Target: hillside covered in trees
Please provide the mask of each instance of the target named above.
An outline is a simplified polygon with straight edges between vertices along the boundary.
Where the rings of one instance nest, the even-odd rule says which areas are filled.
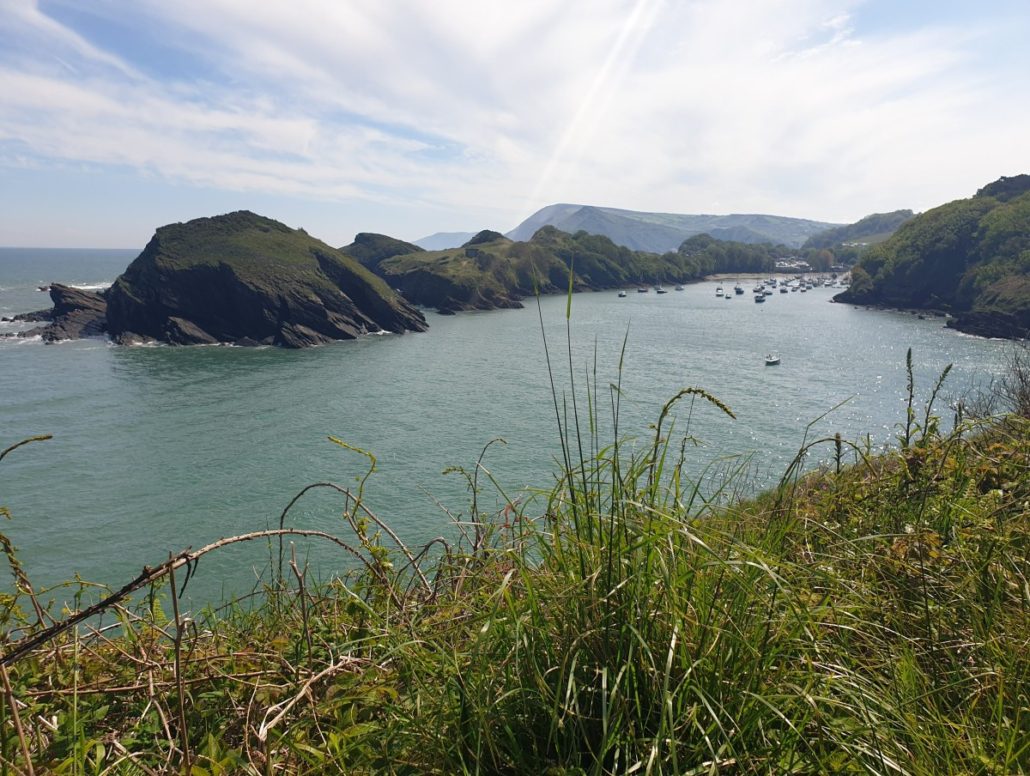
[[[610,238],[581,231],[570,234],[545,225],[527,241],[515,241],[490,230],[481,232],[459,248],[437,251],[411,250],[412,245],[379,235],[360,235],[354,243],[341,249],[384,278],[414,303],[448,312],[521,306],[521,299],[538,291],[546,294],[568,288],[570,266],[573,274],[572,283],[576,290],[615,288],[639,284],[690,282],[715,273],[772,271],[776,259],[792,254],[788,247],[718,240],[706,235],[697,235],[684,241],[677,250],[659,254],[634,250],[615,244]]]
[[[882,306],[943,310],[955,316],[948,324],[963,331],[986,336],[1024,338],[1030,333],[1030,174],[1002,178],[980,189],[973,197],[951,202],[923,213],[902,225],[892,237],[867,251],[853,270],[851,288],[836,297],[838,301]]]

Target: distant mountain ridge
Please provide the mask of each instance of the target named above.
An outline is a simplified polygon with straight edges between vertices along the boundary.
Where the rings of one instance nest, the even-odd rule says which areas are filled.
[[[676,250],[684,240],[698,234],[706,233],[718,239],[749,243],[771,243],[799,247],[811,236],[842,225],[797,218],[759,214],[699,215],[645,212],[577,204],[560,203],[542,208],[505,235],[513,240],[528,241],[539,228],[549,225],[571,234],[582,231],[607,237],[617,244],[636,250],[660,253]]]
[[[445,250],[461,246],[476,234],[475,232],[438,232],[413,241],[416,246],[428,251]]]

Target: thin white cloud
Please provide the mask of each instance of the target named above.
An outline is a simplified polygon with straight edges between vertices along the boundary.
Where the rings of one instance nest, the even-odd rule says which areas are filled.
[[[857,0],[785,0],[745,3],[620,0],[502,4],[449,0],[436,3],[206,0],[141,0],[130,5],[103,0],[74,8],[161,44],[153,62],[134,59],[145,46],[106,49],[27,0],[0,0],[0,44],[17,41],[0,54],[0,164],[83,162],[132,169],[201,187],[430,208],[468,215],[462,223],[443,223],[440,228],[513,225],[535,208],[559,200],[682,212],[745,210],[843,220],[888,207],[927,207],[947,197],[964,195],[990,178],[1030,169],[1030,153],[1022,131],[1030,116],[1023,75],[972,70],[972,58],[992,35],[989,19],[981,28],[857,32]],[[197,65],[191,76],[176,72],[168,52]],[[996,121],[1001,102],[1008,120]]]

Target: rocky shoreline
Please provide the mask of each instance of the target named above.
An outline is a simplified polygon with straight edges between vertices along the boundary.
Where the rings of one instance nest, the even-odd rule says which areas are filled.
[[[937,308],[923,308],[903,307],[875,302],[856,300],[848,297],[848,291],[833,296],[831,302],[889,311],[898,311],[924,317],[945,318],[944,326],[969,335],[992,339],[1030,340],[1030,323],[1022,321],[1014,315],[999,311],[976,311],[954,312]]]

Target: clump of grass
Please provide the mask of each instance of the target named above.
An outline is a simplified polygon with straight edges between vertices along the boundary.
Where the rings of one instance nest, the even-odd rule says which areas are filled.
[[[596,376],[553,397],[563,456],[554,488],[522,502],[498,489],[503,509],[484,512],[479,490],[496,486],[482,458],[468,474],[473,506],[459,521],[459,539],[412,551],[368,508],[364,478],[357,493],[338,488],[348,539],[328,537],[359,562],[357,571],[313,587],[291,553],[258,602],[189,615],[175,605],[186,555],[154,568],[135,593],[22,652],[58,615],[25,611],[27,578],[3,603],[5,699],[0,727],[0,756],[12,772],[113,773],[409,773],[598,774],[819,773],[1004,774],[1030,772],[1030,431],[1024,417],[962,423],[946,433],[932,411],[940,380],[919,412],[915,382],[896,450],[876,457],[837,436],[805,446],[832,450],[832,466],[811,473],[792,466],[779,487],[752,500],[724,504],[686,477],[674,415],[684,401],[731,419],[731,410],[701,388],[685,388],[664,406],[645,446],[624,445],[619,432],[620,380],[603,394]],[[288,506],[280,528],[261,533],[262,540],[289,539]]]

